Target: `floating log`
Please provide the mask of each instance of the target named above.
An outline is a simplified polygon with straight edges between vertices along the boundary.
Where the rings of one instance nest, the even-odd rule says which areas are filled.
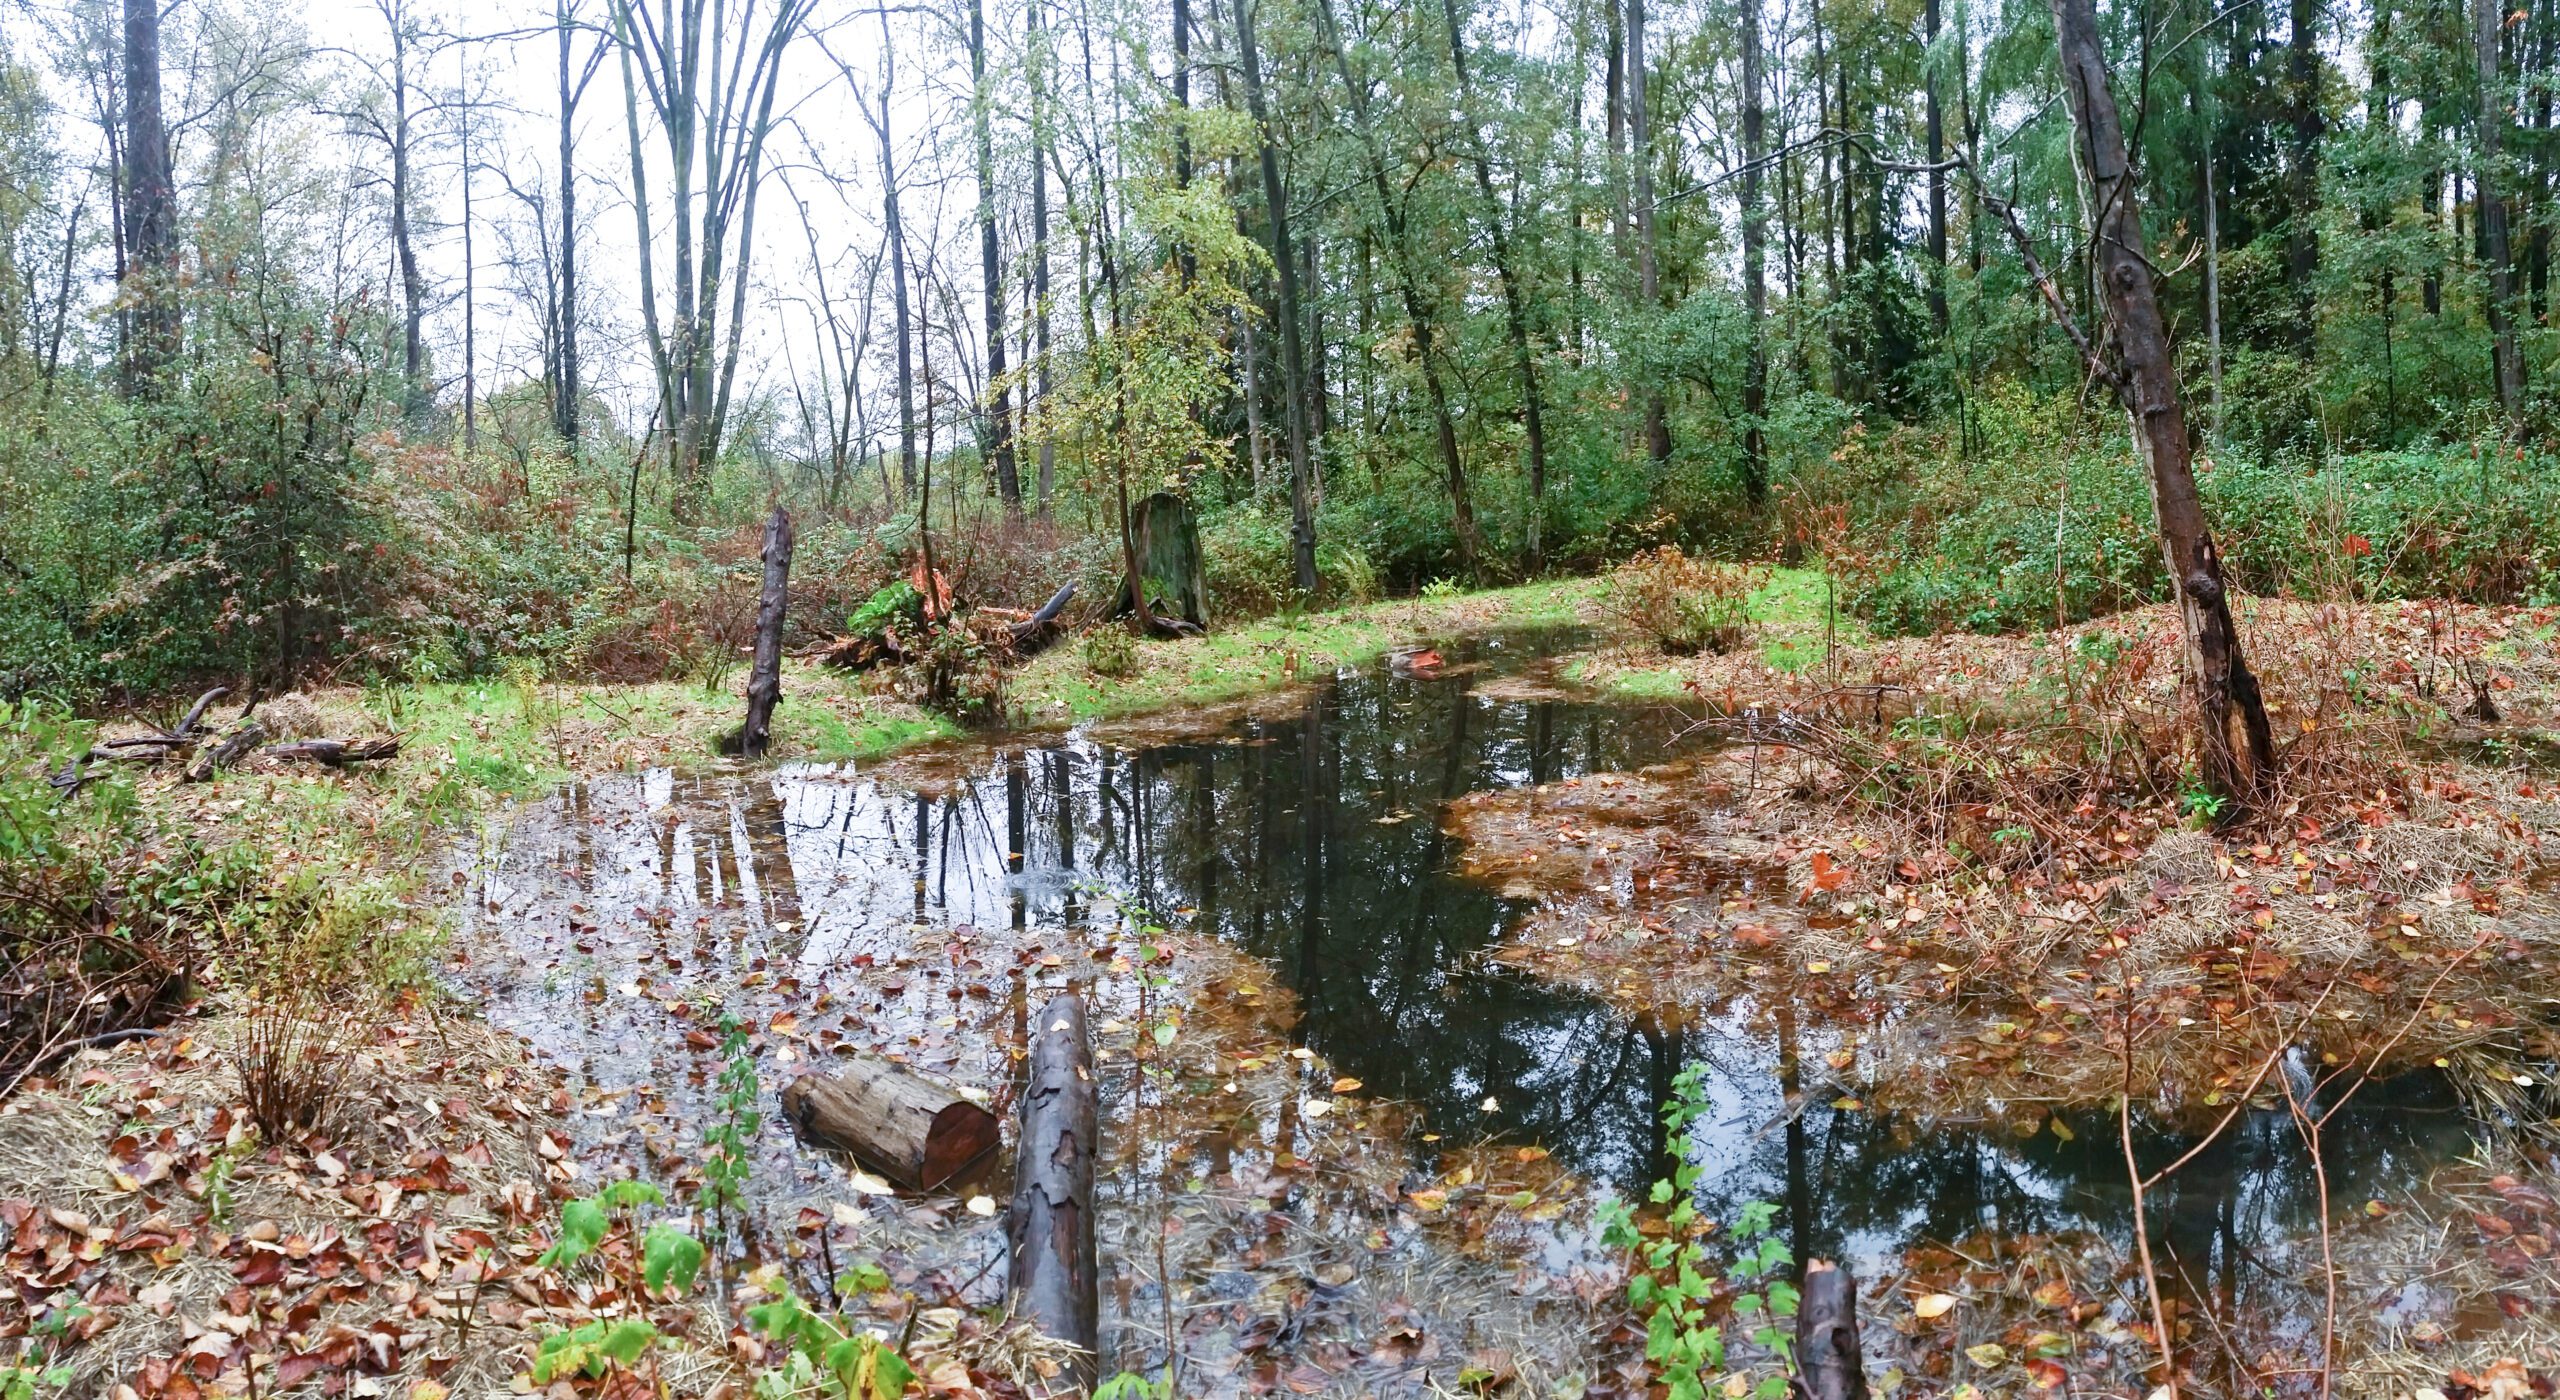
[[[1097,1096],[1083,1008],[1077,995],[1056,996],[1040,1013],[1033,1027],[1016,1160],[1016,1187],[1009,1218],[1009,1292],[1014,1313],[1048,1335],[1075,1344],[1084,1353],[1071,1372],[1075,1384],[1089,1390],[1095,1381],[1098,1340],[1098,1278],[1092,1198],[1097,1132]]]
[[[992,1113],[942,1084],[907,1067],[876,1056],[859,1054],[835,1074],[807,1074],[789,1083],[780,1094],[783,1112],[804,1140],[850,1153],[897,1183],[918,1190],[934,1190],[998,1147],[1002,1128]]]
[[[762,758],[769,748],[771,714],[781,695],[782,632],[787,604],[787,583],[794,542],[794,529],[788,513],[777,504],[767,522],[762,549],[763,573],[752,667],[747,690],[747,712],[735,745],[741,757]]]
[[[1859,1327],[1856,1314],[1857,1284],[1849,1271],[1827,1260],[1813,1260],[1806,1265],[1798,1310],[1798,1345],[1803,1391],[1808,1400],[1866,1400],[1869,1393],[1863,1374]]]

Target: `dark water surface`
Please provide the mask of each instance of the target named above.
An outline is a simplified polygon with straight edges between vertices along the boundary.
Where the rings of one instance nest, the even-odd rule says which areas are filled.
[[[1513,636],[1446,647],[1447,672],[1424,679],[1382,665],[1325,681],[1295,715],[1240,719],[1209,734],[1134,745],[1063,736],[970,759],[940,791],[910,792],[835,768],[598,779],[558,798],[578,847],[549,857],[584,874],[552,974],[492,990],[494,1018],[592,1070],[649,1036],[650,1000],[598,995],[651,957],[579,935],[578,924],[646,915],[677,940],[705,941],[703,909],[744,915],[725,948],[661,949],[663,967],[729,965],[822,986],[831,969],[892,962],[926,929],[1055,929],[1119,924],[1129,903],[1251,954],[1295,994],[1302,1013],[1291,1034],[1374,1097],[1410,1102],[1442,1144],[1482,1138],[1547,1148],[1585,1180],[1639,1190],[1666,1161],[1657,1107],[1683,1066],[1705,1063],[1714,1105],[1688,1146],[1714,1211],[1757,1198],[1781,1204],[1797,1253],[1846,1256],[1871,1280],[1898,1274],[1916,1247],[2083,1236],[2122,1248],[2131,1237],[2125,1170],[2112,1113],[2064,1114],[2061,1129],[2023,1137],[1989,1104],[1975,1126],[1920,1125],[1863,1111],[1820,1068],[1842,1034],[1786,1007],[1737,1001],[1695,1008],[1682,1026],[1632,1022],[1598,1001],[1495,965],[1485,954],[1532,904],[1461,878],[1438,808],[1456,796],[1654,764],[1679,753],[1683,719],[1671,709],[1602,702],[1551,684],[1556,639]],[[2297,1287],[2318,1196],[2293,1126],[2274,1112],[2251,1114],[2153,1196],[2152,1230],[2179,1288],[2296,1317],[2272,1295]],[[2399,1201],[2470,1142],[2469,1126],[2444,1080],[2426,1073],[2368,1086],[2331,1127],[2330,1196],[2342,1218],[2372,1199]],[[495,861],[485,906],[494,921],[529,898],[531,850]],[[2145,1159],[2163,1162],[2188,1140],[2142,1124]],[[1411,1142],[1426,1167],[1436,1145]]]

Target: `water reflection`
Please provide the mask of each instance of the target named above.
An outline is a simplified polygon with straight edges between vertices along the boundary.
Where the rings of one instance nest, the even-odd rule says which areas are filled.
[[[1684,1065],[1705,1063],[1712,1104],[1688,1145],[1717,1214],[1756,1198],[1781,1204],[1797,1256],[1847,1256],[1872,1277],[1898,1268],[1912,1244],[2094,1233],[2121,1246],[2131,1235],[2124,1163],[2111,1114],[2041,1117],[1987,1111],[1988,1125],[1922,1128],[1849,1105],[1826,1066],[1842,1035],[1787,1001],[1689,1006],[1680,1025],[1630,1021],[1600,1002],[1493,965],[1484,955],[1528,904],[1460,878],[1437,809],[1455,796],[1654,764],[1676,752],[1681,717],[1665,710],[1605,704],[1517,681],[1538,665],[1535,643],[1499,637],[1451,654],[1453,674],[1428,680],[1379,668],[1327,682],[1289,719],[1247,719],[1214,736],[1130,748],[1078,738],[993,754],[974,776],[932,792],[905,791],[827,768],[765,776],[599,781],[583,790],[598,860],[678,907],[726,902],[758,912],[809,980],[866,958],[885,964],[912,945],[915,926],[1068,927],[1123,919],[1123,899],[1251,952],[1294,989],[1303,1014],[1292,1034],[1373,1094],[1419,1104],[1426,1127],[1455,1140],[1487,1137],[1548,1147],[1584,1177],[1635,1188],[1661,1173],[1668,1151],[1657,1109]],[[2256,1112],[2157,1191],[2151,1221],[2175,1289],[2232,1303],[2298,1280],[2316,1191],[2290,1120]],[[2331,1128],[2331,1195],[2342,1211],[2403,1195],[2468,1141],[2465,1123],[2445,1082],[2429,1073],[2370,1086]],[[2136,1134],[2147,1166],[2169,1160],[2190,1141],[2141,1119]]]

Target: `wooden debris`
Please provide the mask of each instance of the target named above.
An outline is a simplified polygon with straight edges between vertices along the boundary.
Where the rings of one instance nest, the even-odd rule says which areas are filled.
[[[1098,1277],[1092,1197],[1097,1138],[1097,1097],[1083,1007],[1071,992],[1054,998],[1039,1014],[1032,1035],[1016,1159],[1016,1188],[1008,1221],[1009,1289],[1014,1314],[1047,1334],[1083,1349],[1074,1373],[1075,1384],[1089,1389],[1095,1380],[1098,1340]]]
[[[995,1150],[1001,1139],[1001,1125],[992,1113],[954,1090],[907,1067],[874,1055],[858,1054],[836,1073],[803,1075],[785,1087],[780,1097],[785,1115],[804,1140],[847,1152],[899,1184],[917,1190],[935,1190]]]
[[[1807,1400],[1865,1400],[1869,1392],[1864,1378],[1856,1309],[1857,1286],[1850,1272],[1832,1262],[1818,1259],[1807,1262],[1800,1297],[1798,1317],[1798,1352],[1802,1369],[1802,1388]]]

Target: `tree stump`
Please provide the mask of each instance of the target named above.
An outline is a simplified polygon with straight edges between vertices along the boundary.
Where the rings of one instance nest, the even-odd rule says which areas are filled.
[[[1095,1381],[1098,1343],[1098,1277],[1092,1197],[1097,1129],[1097,1097],[1081,999],[1071,993],[1055,997],[1038,1015],[1031,1038],[1028,1085],[1021,1102],[1021,1130],[1017,1146],[1016,1185],[1009,1218],[1009,1290],[1015,1315],[1084,1351],[1073,1371],[1075,1383],[1089,1390]]]
[[[1207,593],[1197,518],[1186,500],[1166,491],[1144,497],[1131,514],[1131,528],[1140,580],[1146,588],[1151,610],[1160,616],[1179,619],[1201,630],[1208,626]],[[1130,580],[1124,580],[1113,616],[1135,611]]]
[[[770,745],[770,717],[781,696],[782,631],[786,612],[788,575],[794,544],[794,526],[786,511],[777,504],[767,523],[762,550],[764,572],[757,616],[757,628],[750,679],[747,688],[747,713],[735,745],[741,757],[762,758]]]
[[[1865,1400],[1869,1393],[1864,1378],[1856,1309],[1857,1285],[1851,1273],[1828,1260],[1812,1260],[1806,1265],[1798,1312],[1798,1347],[1803,1391],[1808,1400]]]
[[[1001,1139],[1000,1123],[992,1113],[946,1086],[911,1069],[876,1056],[857,1055],[837,1073],[804,1075],[785,1086],[780,1097],[785,1115],[804,1140],[848,1152],[900,1185],[925,1192],[939,1187],[995,1150]]]

